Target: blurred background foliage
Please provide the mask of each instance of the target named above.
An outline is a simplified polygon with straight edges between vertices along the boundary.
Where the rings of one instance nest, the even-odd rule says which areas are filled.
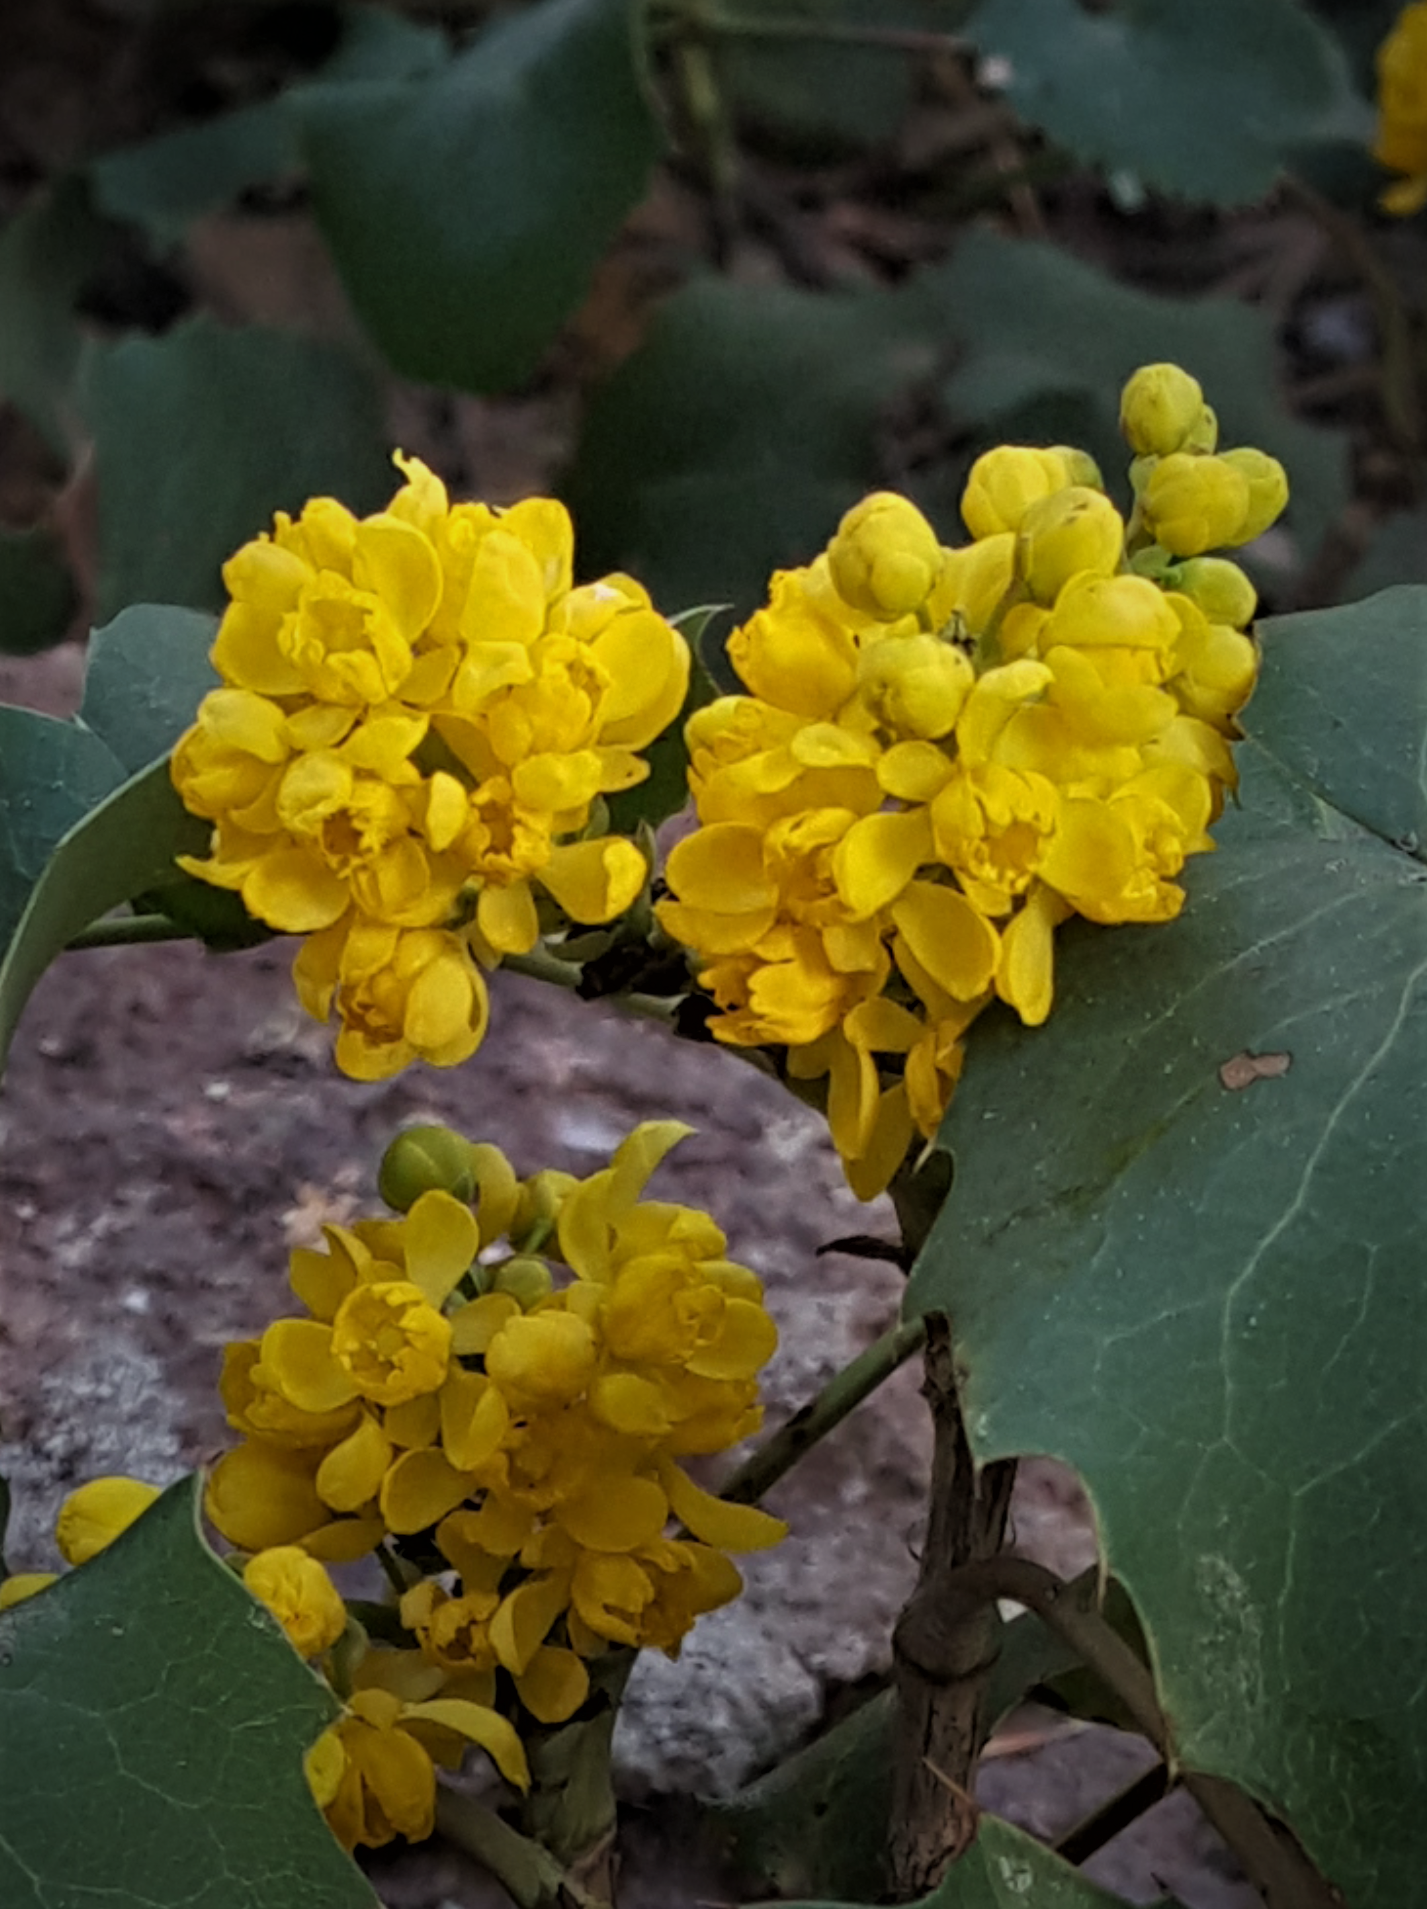
[[[1258,443],[1284,460],[1295,483],[1289,518],[1248,554],[1268,608],[1320,604],[1427,575],[1422,463],[1427,224],[1376,212],[1383,176],[1371,158],[1373,54],[1396,8],[1338,0],[1113,0],[593,0],[358,6],[323,0],[15,0],[0,38],[0,649],[33,652],[143,599],[215,608],[223,557],[282,509],[324,489],[365,510],[387,493],[394,444],[428,458],[456,490],[500,502],[554,488],[576,509],[584,571],[634,567],[669,611],[716,596],[750,608],[774,565],[806,560],[854,498],[877,484],[907,489],[958,542],[957,497],[968,462],[991,440],[1083,441],[1116,481],[1113,391],[1138,361],[1172,356],[1215,392],[1226,441]]]

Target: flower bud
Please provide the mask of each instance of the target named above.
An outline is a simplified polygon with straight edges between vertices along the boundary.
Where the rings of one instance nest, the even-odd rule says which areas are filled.
[[[1218,461],[1230,467],[1245,480],[1248,490],[1248,506],[1236,533],[1221,540],[1237,546],[1250,542],[1267,530],[1282,512],[1288,501],[1289,490],[1286,472],[1277,459],[1257,449],[1241,448],[1222,453]]]
[[[1201,409],[1200,418],[1190,432],[1181,448],[1190,453],[1209,454],[1215,452],[1218,442],[1218,420],[1213,408],[1206,404]]]
[[[1231,560],[1215,557],[1195,557],[1176,567],[1165,581],[1165,587],[1176,589],[1189,598],[1210,622],[1226,624],[1240,630],[1245,629],[1253,618],[1257,603],[1256,590],[1244,571]]]
[[[534,1228],[550,1229],[557,1221],[566,1196],[579,1183],[575,1175],[556,1169],[543,1169],[521,1183],[515,1212],[508,1229],[512,1242],[524,1241]]]
[[[828,560],[835,589],[847,604],[884,622],[918,611],[925,602],[942,567],[943,553],[933,530],[916,506],[896,493],[880,492],[870,495],[845,514],[828,549]]]
[[[1023,518],[1016,545],[1016,569],[1036,600],[1050,606],[1070,577],[1082,572],[1108,577],[1116,572],[1124,545],[1124,524],[1113,502],[1100,491],[1077,485],[1055,493],[1030,507]]]
[[[162,1494],[158,1487],[124,1476],[107,1476],[91,1480],[68,1495],[61,1506],[56,1522],[55,1541],[67,1564],[80,1566],[106,1548]]]
[[[491,1341],[485,1356],[488,1377],[508,1395],[514,1394],[545,1406],[566,1404],[581,1393],[596,1369],[598,1354],[594,1335],[589,1324],[571,1312],[550,1310],[520,1315],[507,1321]]]
[[[1176,556],[1195,556],[1217,545],[1241,541],[1240,531],[1251,509],[1248,476],[1222,457],[1178,452],[1160,459],[1146,481],[1141,499],[1144,516],[1157,541]]]
[[[961,502],[962,516],[973,537],[980,538],[1018,529],[1028,507],[1075,481],[1059,451],[1006,445],[985,452],[972,466]]]
[[[1045,455],[1059,460],[1063,473],[1063,481],[1068,485],[1084,486],[1096,490],[1104,490],[1103,476],[1097,463],[1091,455],[1077,446],[1057,445],[1049,448]]]
[[[446,1191],[465,1204],[473,1203],[477,1191],[472,1167],[470,1142],[448,1127],[422,1124],[405,1128],[392,1139],[382,1158],[378,1179],[380,1195],[392,1209],[406,1213],[423,1193],[433,1190]]]
[[[992,618],[1014,579],[1014,534],[1005,532],[984,537],[960,548],[944,552],[946,563],[929,602],[930,615],[938,629],[947,629],[956,618],[969,636],[980,635]]]
[[[1138,456],[1151,455],[1165,456],[1184,449],[1192,432],[1201,422],[1204,395],[1198,381],[1175,364],[1157,363],[1140,367],[1123,388],[1120,410],[1120,429],[1132,451]]]
[[[491,1270],[487,1288],[489,1292],[506,1294],[515,1299],[524,1311],[528,1311],[552,1291],[553,1281],[549,1266],[543,1259],[532,1255],[515,1255]]]
[[[243,1581],[248,1590],[270,1610],[299,1654],[306,1658],[318,1656],[336,1642],[346,1628],[347,1616],[345,1605],[322,1564],[296,1545],[270,1547],[257,1553],[243,1569]]]
[[[902,738],[935,739],[949,734],[973,685],[974,671],[969,659],[954,645],[925,633],[904,637],[890,637],[863,649],[859,657],[858,682],[863,702],[879,722]]]

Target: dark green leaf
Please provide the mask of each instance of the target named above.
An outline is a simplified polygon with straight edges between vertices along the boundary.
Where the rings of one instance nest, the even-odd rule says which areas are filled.
[[[1040,1843],[1012,1825],[994,1816],[981,1816],[975,1841],[931,1895],[921,1899],[914,1909],[1123,1909],[1124,1899],[1101,1890]],[[844,1897],[838,1901],[804,1901],[785,1905],[785,1909],[841,1909]]]
[[[544,0],[489,26],[468,49],[434,76],[387,84],[315,88],[303,94],[301,117],[317,215],[357,310],[391,363],[408,376],[477,391],[503,389],[527,379],[560,326],[582,299],[596,264],[624,217],[642,195],[660,143],[635,71],[628,0]]]
[[[1126,494],[1128,454],[1118,431],[1119,396],[1126,377],[1141,364],[1166,360],[1180,364],[1199,380],[1219,418],[1223,444],[1258,446],[1281,459],[1290,477],[1292,501],[1283,523],[1294,532],[1303,557],[1310,555],[1346,497],[1347,443],[1343,434],[1303,424],[1291,416],[1279,399],[1275,328],[1270,316],[1228,299],[1172,300],[1124,286],[1058,248],[974,229],[963,237],[949,266],[926,276],[926,295],[962,352],[943,393],[954,416],[973,424],[983,442],[1018,436],[1078,443],[1098,460],[1110,489]]]
[[[371,1889],[334,1840],[307,1793],[300,1760],[336,1713],[336,1702],[229,1570],[208,1551],[198,1536],[196,1480],[178,1483],[104,1553],[0,1617],[0,1898],[13,1909],[198,1909],[376,1909]]]
[[[46,967],[82,929],[136,895],[175,880],[174,855],[206,851],[210,827],[184,810],[171,784],[167,759],[160,759],[87,809],[49,855],[0,962],[0,1069],[24,1003]],[[118,767],[101,742],[80,727],[60,724],[61,728]],[[0,720],[0,759],[6,755],[6,730]],[[0,719],[22,712],[0,710]]]
[[[73,724],[30,711],[0,706],[0,949],[8,942],[25,908],[28,896],[54,849],[72,826],[124,780],[124,768],[100,738]]]
[[[80,720],[106,742],[128,771],[134,773],[167,754],[194,719],[200,700],[220,679],[207,658],[216,628],[215,618],[202,612],[163,604],[139,604],[123,610],[112,622],[93,632],[89,644]]]
[[[268,527],[275,509],[297,511],[309,496],[329,491],[358,512],[373,508],[397,486],[385,456],[385,433],[376,386],[364,369],[334,347],[288,334],[254,328],[233,332],[199,318],[158,339],[134,338],[96,349],[87,376],[87,407],[96,442],[100,508],[100,611],[108,617],[135,600],[217,607],[222,603],[221,564],[238,547]]]
[[[760,0],[732,0],[721,9],[722,16],[748,24],[753,33],[746,38],[734,33],[717,40],[717,73],[734,107],[778,140],[814,157],[893,137],[901,125],[914,97],[915,71],[907,55],[888,48],[816,40],[817,28],[956,32],[970,9],[967,0],[917,0],[899,6],[888,0],[778,0],[776,19],[809,27],[808,37],[759,36],[757,30],[772,10]]]
[[[75,295],[99,258],[105,230],[90,209],[85,192],[77,181],[69,180],[34,196],[0,233],[0,397],[14,402],[59,453],[65,453],[74,428],[70,391],[80,352],[80,335],[73,314]]]
[[[1290,777],[1357,823],[1420,858],[1427,859],[1427,781],[1424,777],[1423,683],[1427,680],[1427,586],[1402,586],[1351,606],[1271,619],[1258,627],[1270,663],[1244,720],[1245,729]],[[1400,693],[1364,703],[1362,680],[1400,687]]]
[[[966,30],[982,55],[1008,62],[1007,95],[1019,114],[1085,162],[1128,171],[1153,188],[1192,199],[1235,205],[1261,198],[1273,185],[1290,149],[1336,134],[1368,131],[1368,115],[1353,90],[1337,42],[1294,0],[1199,0],[1190,8],[1175,0],[1120,0],[1092,8],[1067,0],[981,0]]]
[[[102,156],[89,167],[97,202],[107,213],[139,223],[159,245],[176,244],[194,218],[229,203],[251,187],[300,170],[302,156],[296,109],[305,87],[300,83],[273,97],[189,127],[182,127]],[[444,59],[445,41],[437,30],[365,7],[350,10],[336,51],[320,70],[327,83],[391,79],[428,70]]]
[[[1427,584],[1427,509],[1396,512],[1381,524],[1359,563],[1347,579],[1342,593],[1345,599],[1355,601],[1397,584]]]
[[[687,286],[660,309],[644,347],[593,397],[569,488],[587,559],[599,568],[628,567],[664,602],[730,598],[741,616],[762,600],[773,568],[807,562],[830,538],[841,515],[868,488],[875,464],[874,439],[882,408],[904,386],[934,363],[938,347],[910,299],[886,292],[817,295],[779,286],[744,286],[708,279]]]
[[[66,632],[77,598],[62,543],[52,532],[42,527],[14,531],[0,525],[0,653],[31,654],[58,642]]]
[[[1403,627],[1364,637],[1343,612],[1336,652],[1313,617],[1267,626],[1263,684],[1249,722],[1280,789],[1302,775],[1303,820],[1282,807],[1270,832],[1230,815],[1218,853],[1191,867],[1187,910],[1168,928],[1066,929],[1051,1022],[1034,1032],[999,1014],[979,1026],[942,1136],[957,1158],[953,1190],[909,1287],[909,1307],[946,1309],[955,1320],[970,1438],[979,1457],[1051,1451],[1078,1467],[1094,1500],[1105,1552],[1142,1616],[1176,1745],[1187,1764],[1233,1779],[1281,1814],[1354,1909],[1396,1909],[1414,1897],[1427,1855],[1427,1638],[1418,1619],[1427,1548],[1427,1429],[1423,1408],[1422,1186],[1427,1183],[1427,873],[1387,841],[1411,827],[1402,738],[1427,734],[1427,673],[1404,630],[1421,629],[1418,603],[1399,591],[1369,607],[1368,631],[1387,605]],[[1365,739],[1383,749],[1381,788],[1364,777]],[[1249,1057],[1275,1057],[1257,1079]]]

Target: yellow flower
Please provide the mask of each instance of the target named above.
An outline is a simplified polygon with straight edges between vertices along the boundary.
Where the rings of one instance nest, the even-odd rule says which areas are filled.
[[[243,1580],[247,1589],[268,1608],[300,1655],[311,1658],[323,1654],[344,1632],[347,1621],[345,1605],[323,1566],[298,1546],[277,1546],[260,1551],[244,1565]]]
[[[1017,446],[999,446],[980,455],[971,468],[961,502],[962,516],[973,537],[979,540],[1006,532],[1017,532],[1028,509],[1034,504],[1071,485],[1098,485],[1099,475],[1089,457],[1060,446],[1046,449]]]
[[[851,608],[888,623],[920,609],[931,594],[943,564],[943,553],[933,530],[919,510],[906,499],[893,493],[879,492],[867,497],[845,514],[826,554],[836,591]]]
[[[486,1029],[486,994],[473,962],[529,951],[539,935],[534,882],[574,921],[604,923],[630,908],[648,880],[644,856],[631,841],[589,834],[597,799],[643,780],[649,768],[638,754],[680,710],[688,687],[689,646],[627,576],[573,588],[569,515],[553,500],[531,499],[504,512],[449,503],[443,485],[417,461],[398,458],[409,479],[387,510],[360,521],[331,499],[317,499],[236,554],[224,570],[230,597],[212,655],[225,684],[207,697],[173,757],[173,780],[187,804],[214,824],[209,856],[181,861],[193,876],[240,893],[249,912],[275,929],[317,937],[299,955],[296,976],[303,1003],[321,1019],[334,1007],[342,1023],[336,1059],[355,1078],[382,1079],[417,1058],[452,1066],[472,1054]]]
[[[125,1476],[110,1476],[93,1479],[66,1496],[58,1513],[54,1540],[66,1562],[73,1566],[81,1565],[99,1553],[141,1516],[162,1493],[159,1488]]]
[[[1022,518],[1016,541],[1015,560],[1017,573],[1038,603],[1052,606],[1071,577],[1083,574],[1109,578],[1117,570],[1123,550],[1125,527],[1117,509],[1102,492],[1085,486],[1071,485],[1028,507]]]
[[[1120,429],[1135,456],[1165,456],[1189,447],[1189,442],[1205,411],[1202,388],[1191,375],[1172,363],[1156,363],[1140,367],[1123,387],[1120,408]]]
[[[1383,190],[1380,202],[1385,209],[1399,215],[1413,214],[1427,204],[1427,0],[1417,0],[1403,8],[1390,34],[1379,48],[1376,61],[1379,89],[1377,133],[1372,153],[1384,167],[1407,175]]]
[[[935,739],[946,735],[952,728],[975,678],[970,659],[952,643],[919,633],[888,639],[862,649],[858,661],[858,692],[871,717],[895,739]]]

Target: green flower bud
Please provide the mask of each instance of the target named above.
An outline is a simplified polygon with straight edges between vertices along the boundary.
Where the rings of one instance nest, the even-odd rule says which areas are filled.
[[[1244,571],[1231,560],[1215,557],[1197,557],[1188,560],[1174,570],[1165,585],[1189,597],[1210,622],[1226,624],[1243,631],[1252,620],[1257,604],[1256,590]]]
[[[524,1311],[528,1311],[553,1290],[553,1279],[549,1266],[544,1260],[532,1255],[516,1255],[490,1270],[487,1288],[490,1292],[506,1294],[516,1300]]]
[[[1277,459],[1257,449],[1241,448],[1222,453],[1219,461],[1240,474],[1247,484],[1249,500],[1245,514],[1235,534],[1219,540],[1238,546],[1252,541],[1269,528],[1282,512],[1288,502],[1289,490],[1286,472]]]
[[[1222,457],[1178,452],[1160,459],[1149,476],[1140,498],[1145,519],[1156,540],[1177,557],[1195,556],[1215,546],[1241,541],[1240,531],[1250,509],[1250,489],[1246,475]]]
[[[1120,429],[1134,454],[1165,456],[1184,449],[1203,412],[1203,391],[1197,380],[1173,363],[1157,363],[1143,366],[1132,375],[1123,389],[1120,410]]]
[[[1070,577],[1083,572],[1102,577],[1113,575],[1119,566],[1124,544],[1125,526],[1113,502],[1100,491],[1079,485],[1057,492],[1030,507],[1023,518],[1016,546],[1016,571],[1038,602],[1050,607]]]
[[[949,734],[976,680],[970,659],[952,644],[925,633],[906,636],[892,636],[864,647],[858,658],[858,685],[864,703],[877,720],[901,738],[935,739]]]
[[[917,611],[925,603],[941,570],[944,555],[934,532],[920,511],[909,500],[894,493],[880,492],[867,496],[844,516],[827,552],[835,589],[848,605],[885,622]]]
[[[398,1133],[384,1152],[378,1175],[379,1192],[388,1205],[397,1211],[406,1212],[424,1192],[442,1189],[468,1205],[475,1200],[477,1188],[471,1162],[471,1143],[452,1130],[440,1125],[414,1125]]]

